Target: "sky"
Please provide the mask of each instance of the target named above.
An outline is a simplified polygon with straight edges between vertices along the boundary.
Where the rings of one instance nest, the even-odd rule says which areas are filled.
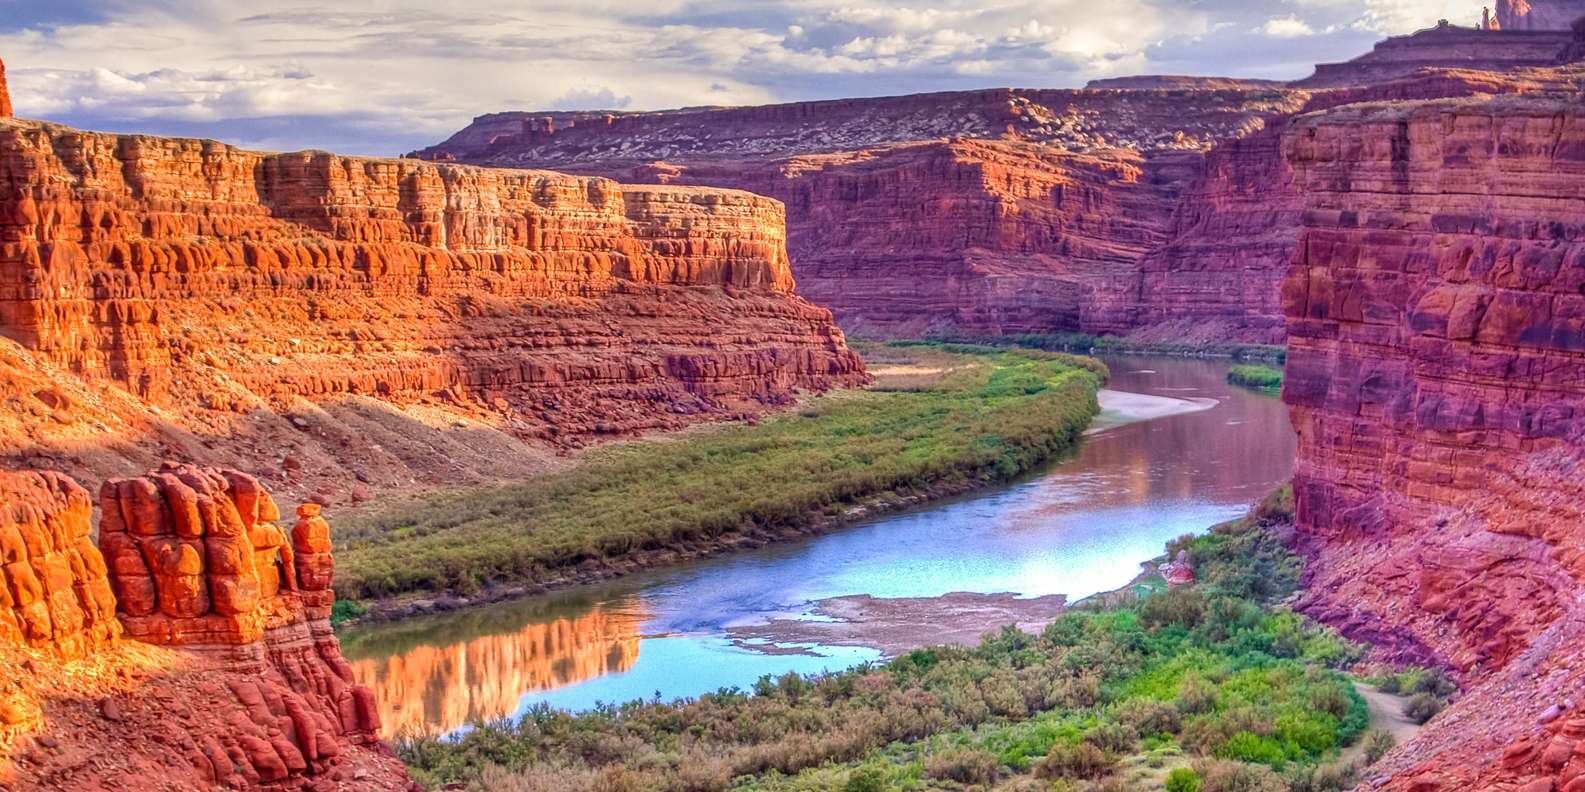
[[[1190,74],[1288,79],[1306,76],[1314,63],[1349,59],[1386,35],[1408,33],[1446,18],[1467,26],[1479,19],[1481,0],[809,0],[63,0],[0,0],[0,45],[17,114],[89,129],[215,138],[244,147],[272,150],[325,149],[351,154],[395,155],[441,141],[480,114],[509,110],[582,109],[644,110],[696,105],[735,105],[990,87],[1077,87],[1094,78],[1140,74]]]

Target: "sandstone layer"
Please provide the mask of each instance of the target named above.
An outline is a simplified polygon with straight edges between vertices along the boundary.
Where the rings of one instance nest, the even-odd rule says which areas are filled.
[[[1585,725],[1571,710],[1585,696],[1585,554],[1580,548],[1582,463],[1585,459],[1585,117],[1577,92],[1548,97],[1495,97],[1484,100],[1351,106],[1301,120],[1284,142],[1304,202],[1303,236],[1283,289],[1290,337],[1285,393],[1300,440],[1295,489],[1302,546],[1312,557],[1304,610],[1380,647],[1386,657],[1451,667],[1469,687],[1464,699],[1388,760],[1394,789],[1579,789],[1585,784]]]
[[[0,787],[21,790],[144,788],[406,789],[408,783],[400,763],[378,741],[379,720],[372,693],[356,684],[329,624],[332,566],[329,530],[315,504],[304,505],[289,533],[274,523],[280,515],[268,493],[246,474],[172,464],[142,477],[107,483],[101,493],[100,551],[90,538],[93,499],[71,479],[56,473],[0,474],[0,512],[9,516],[2,529],[8,560],[19,546],[24,556],[5,565],[7,591],[26,632],[0,628]]]
[[[323,153],[261,154],[206,141],[91,133],[14,119],[0,122],[0,362],[8,368],[3,433],[12,466],[41,465],[95,475],[124,475],[171,456],[237,465],[301,495],[329,486],[333,497],[349,496],[348,482],[387,488],[522,472],[534,444],[573,447],[594,438],[730,417],[787,402],[799,391],[860,384],[867,378],[826,311],[793,296],[780,203],[741,192],[676,186],[627,187],[599,178],[336,156]]]
[[[788,206],[789,251],[801,294],[832,309],[845,329],[873,336],[1006,335],[1075,331],[1129,335],[1141,340],[1280,342],[1285,333],[1278,287],[1298,237],[1300,201],[1280,152],[1280,135],[1296,115],[1344,103],[1534,90],[1534,79],[1519,72],[1554,64],[1570,41],[1569,33],[1493,32],[1447,26],[1387,41],[1371,54],[1296,84],[1210,78],[1136,77],[1098,82],[1083,90],[1008,89],[737,108],[709,108],[643,113],[502,113],[482,117],[444,143],[413,154],[418,158],[517,167],[547,167],[635,182],[711,185],[744,189],[778,198]]]

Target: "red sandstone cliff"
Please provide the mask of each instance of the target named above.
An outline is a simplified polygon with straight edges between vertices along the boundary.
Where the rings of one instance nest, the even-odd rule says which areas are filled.
[[[13,110],[7,82],[6,80],[4,63],[0,60],[0,119],[13,116]]]
[[[1304,610],[1385,647],[1389,656],[1447,665],[1461,672],[1469,693],[1388,761],[1394,789],[1585,789],[1585,720],[1573,708],[1585,699],[1585,554],[1579,545],[1585,445],[1585,121],[1578,92],[1543,97],[1351,107],[1301,120],[1285,143],[1305,203],[1303,236],[1284,288],[1289,324],[1288,371],[1284,394],[1300,438],[1295,488],[1301,534],[1312,561]]]
[[[1554,64],[1571,39],[1568,33],[1490,32],[1447,26],[1389,40],[1355,62],[1321,67],[1315,78],[1299,83],[1141,77],[1098,83],[1085,90],[996,90],[737,108],[706,108],[648,113],[505,113],[482,117],[444,143],[414,154],[420,158],[520,167],[549,167],[634,181],[736,187],[778,198],[788,206],[789,251],[801,294],[832,309],[845,328],[871,335],[914,336],[924,333],[1006,334],[1070,331],[1131,335],[1142,340],[1280,342],[1284,332],[1277,288],[1298,237],[1300,203],[1277,144],[1284,128],[1299,113],[1350,102],[1534,90],[1533,79],[1518,72]]]
[[[242,473],[168,465],[143,477],[109,482],[102,489],[98,548],[90,538],[92,498],[71,479],[56,473],[0,473],[0,542],[5,549],[6,598],[0,621],[0,787],[21,790],[152,788],[182,790],[233,788],[400,790],[409,787],[402,765],[377,741],[378,716],[370,690],[357,686],[329,625],[332,567],[329,529],[313,504],[300,508],[298,522],[289,531],[277,525],[278,509],[257,481]]]
[[[89,133],[37,122],[0,120],[0,362],[5,409],[0,426],[9,465],[43,465],[98,475],[130,473],[171,455],[244,467],[300,494],[351,481],[382,488],[530,473],[544,462],[543,442],[568,447],[590,438],[732,416],[788,401],[795,392],[858,384],[866,377],[828,313],[792,295],[780,203],[746,193],[689,187],[623,186],[604,179],[305,153],[264,155],[206,141]]]

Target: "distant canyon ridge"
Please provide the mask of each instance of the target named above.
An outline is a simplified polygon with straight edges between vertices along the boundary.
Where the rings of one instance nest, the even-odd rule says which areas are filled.
[[[542,167],[636,183],[689,184],[739,188],[776,198],[786,204],[791,265],[802,296],[831,309],[847,332],[883,337],[1083,332],[1157,341],[1281,343],[1286,334],[1278,285],[1299,239],[1302,202],[1280,145],[1282,135],[1301,115],[1355,102],[1424,99],[1528,91],[1534,83],[1492,75],[1558,63],[1573,38],[1555,19],[1572,11],[1519,1],[1501,6],[1502,31],[1445,25],[1383,42],[1371,53],[1346,63],[1322,65],[1311,78],[1290,83],[1195,77],[1146,77],[1105,80],[1075,90],[1003,89],[743,107],[643,112],[508,112],[482,116],[446,141],[411,157],[509,167]]]

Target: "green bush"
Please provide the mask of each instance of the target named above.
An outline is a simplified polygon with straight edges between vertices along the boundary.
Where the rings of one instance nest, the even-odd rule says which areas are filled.
[[[1059,741],[1035,768],[1035,776],[1044,779],[1071,779],[1094,780],[1102,778],[1112,773],[1118,765],[1118,759],[1095,745],[1085,742],[1074,744]]]
[[[924,771],[927,776],[934,779],[954,781],[965,784],[988,784],[996,779],[998,761],[995,755],[983,750],[967,749],[954,749],[931,755],[924,763]]]
[[[862,767],[851,772],[843,788],[843,792],[886,792],[888,788],[886,774],[882,769],[874,767]]]
[[[1396,745],[1396,740],[1389,732],[1378,729],[1371,729],[1364,734],[1363,742],[1365,755],[1368,764],[1374,764],[1379,760]]]
[[[347,622],[355,620],[367,614],[369,608],[359,601],[338,598],[333,604],[330,619],[332,626],[338,626]]]
[[[1403,708],[1404,715],[1417,724],[1424,724],[1437,715],[1444,707],[1444,701],[1433,694],[1421,692],[1415,694],[1408,699]]]
[[[1166,778],[1165,787],[1168,792],[1201,792],[1204,782],[1192,768],[1181,767],[1171,770]]]
[[[1241,365],[1230,368],[1227,377],[1227,381],[1232,384],[1244,387],[1266,390],[1273,390],[1281,387],[1283,380],[1283,372],[1278,369],[1262,365]]]

